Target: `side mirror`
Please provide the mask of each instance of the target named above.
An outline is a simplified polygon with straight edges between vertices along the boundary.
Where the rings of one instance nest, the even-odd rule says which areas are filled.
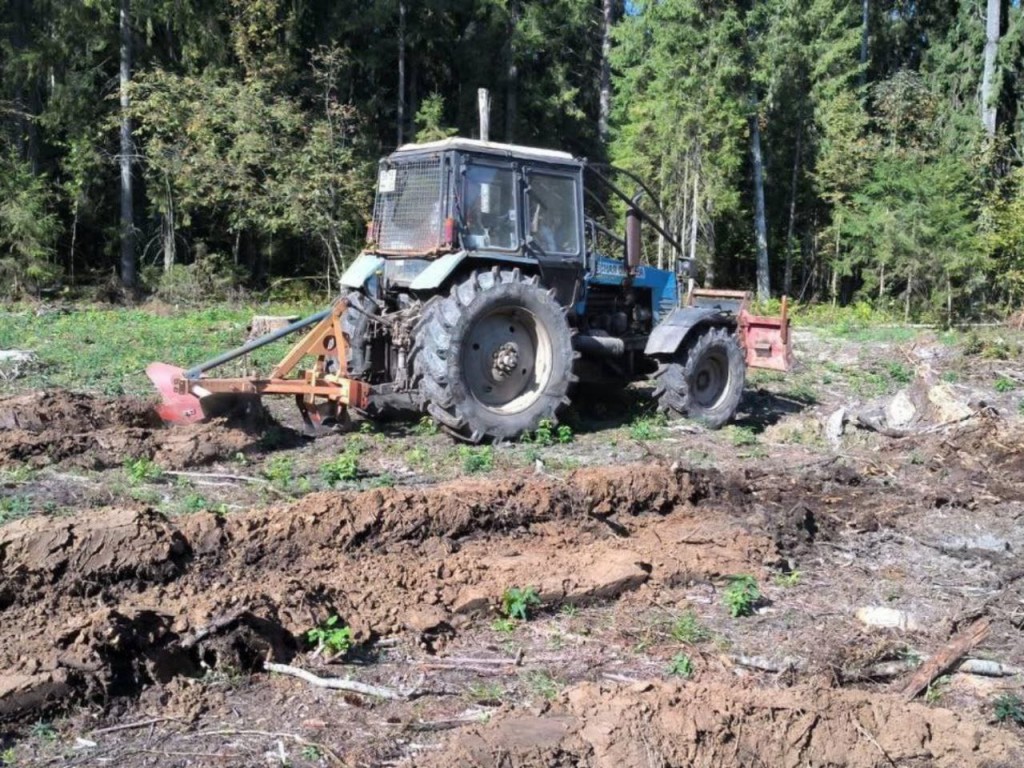
[[[679,277],[684,280],[689,280],[693,278],[694,272],[694,264],[692,260],[688,258],[678,258],[676,261],[676,272]]]

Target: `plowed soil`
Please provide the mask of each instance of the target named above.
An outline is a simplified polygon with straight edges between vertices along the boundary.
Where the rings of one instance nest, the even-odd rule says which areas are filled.
[[[130,398],[114,399],[60,391],[21,395],[0,399],[0,468],[20,466],[41,467],[60,464],[96,470],[119,465],[130,459],[146,458],[169,468],[205,465],[251,447],[258,439],[258,423],[246,424],[244,420],[229,421],[224,419],[166,431],[154,411],[152,402]]]
[[[0,525],[0,720],[19,741],[18,764],[190,765],[773,766],[1024,766],[1024,739],[1012,720],[997,723],[990,702],[1001,693],[1020,691],[1024,518],[1024,429],[990,414],[953,429],[839,455],[820,447],[773,455],[758,463],[694,462],[672,442],[557,474],[537,464],[446,481],[360,490],[320,490],[294,498],[279,489],[237,512],[171,514],[122,493],[114,503],[22,517]],[[165,469],[217,465],[204,478],[215,485],[265,459],[259,428],[237,421],[167,429],[154,422],[148,403],[51,392],[0,399],[0,469],[44,472],[39,486],[84,468],[110,478],[128,459],[149,458]],[[1007,665],[1010,675],[991,679],[951,673],[922,700],[910,701],[898,689],[917,663],[982,614],[992,620],[992,633],[974,656]],[[267,674],[268,661],[385,687],[392,699],[320,689],[292,676]],[[752,616],[731,618],[722,600],[731,576],[754,576],[763,590]],[[492,626],[509,588],[529,585],[540,600],[530,622]],[[330,618],[351,629],[353,647],[345,657],[314,649],[307,632]],[[893,607],[913,617],[910,630],[864,626],[854,615],[864,605]],[[32,740],[33,727],[60,717],[60,738]],[[579,453],[601,450],[600,432]],[[736,455],[736,446],[719,444],[720,456]],[[677,666],[681,653],[692,665],[684,675]]]

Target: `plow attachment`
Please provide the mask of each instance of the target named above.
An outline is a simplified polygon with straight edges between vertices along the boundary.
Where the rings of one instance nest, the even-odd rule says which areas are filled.
[[[240,398],[275,394],[294,395],[308,432],[317,432],[320,428],[345,420],[348,406],[363,409],[368,406],[370,390],[368,384],[347,378],[347,341],[341,329],[341,318],[347,308],[346,302],[341,298],[329,308],[229,351],[187,370],[163,363],[152,363],[145,371],[163,398],[157,409],[159,416],[167,423],[192,423],[217,415]],[[265,378],[255,377],[219,378],[205,376],[209,371],[291,334],[310,329]],[[316,359],[312,367],[293,374],[301,361],[310,355]]]
[[[764,316],[751,314],[748,309],[752,295],[745,291],[706,289],[695,289],[690,292],[689,303],[693,306],[710,306],[735,314],[740,344],[744,350],[748,367],[784,371],[790,370],[794,362],[789,322],[787,297],[783,297],[780,316]]]

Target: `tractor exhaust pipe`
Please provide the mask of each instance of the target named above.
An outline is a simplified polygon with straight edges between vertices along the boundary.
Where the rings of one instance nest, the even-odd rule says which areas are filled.
[[[630,275],[634,275],[641,262],[641,219],[636,209],[631,207],[626,211],[626,254],[627,270]]]

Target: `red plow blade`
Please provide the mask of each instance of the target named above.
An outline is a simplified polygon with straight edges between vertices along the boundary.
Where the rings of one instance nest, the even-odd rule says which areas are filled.
[[[165,423],[185,424],[198,422],[204,419],[205,415],[198,397],[189,393],[180,393],[176,391],[174,382],[183,378],[184,369],[164,363],[155,362],[146,367],[146,374],[161,395],[162,401],[156,408],[157,413]]]

